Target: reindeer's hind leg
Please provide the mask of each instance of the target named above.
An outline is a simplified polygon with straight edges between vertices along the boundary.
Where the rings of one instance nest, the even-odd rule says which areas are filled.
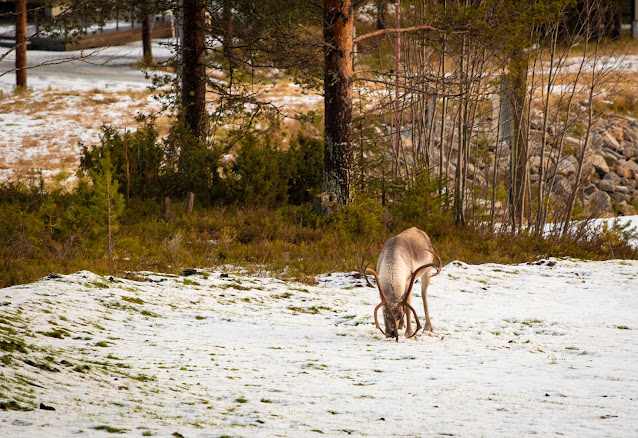
[[[431,272],[431,268],[427,268],[425,272],[421,277],[421,291],[424,309],[425,316],[426,320],[424,328],[424,331],[430,332],[434,331],[431,323],[429,313],[427,301],[427,289],[429,284]]]

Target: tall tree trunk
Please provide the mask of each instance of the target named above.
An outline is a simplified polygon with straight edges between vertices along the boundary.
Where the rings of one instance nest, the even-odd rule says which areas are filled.
[[[223,42],[222,40],[224,54],[228,61],[231,65],[231,71],[232,69],[233,43],[232,41],[234,29],[233,30],[232,11],[232,6],[230,0],[224,0],[222,9],[223,27]]]
[[[458,132],[458,141],[457,160],[455,176],[454,204],[455,216],[455,222],[462,225],[465,224],[464,206],[466,169],[465,150],[467,146],[466,141],[466,132],[465,128],[466,122],[467,95],[466,94],[469,89],[468,82],[468,76],[466,72],[465,56],[466,42],[465,36],[463,36],[461,46],[459,69],[459,106],[458,115],[459,119]]]
[[[15,26],[16,48],[16,56],[15,60],[16,74],[16,87],[27,87],[27,46],[26,42],[27,22],[27,0],[16,0],[16,22]]]
[[[524,106],[527,90],[528,55],[522,50],[516,50],[511,57],[507,94],[511,104],[513,119],[510,179],[510,217],[514,228],[521,229],[524,212],[524,208],[527,159],[527,140],[524,120],[525,116]]]
[[[552,94],[552,90],[555,80],[554,64],[559,27],[556,23],[555,27],[552,31],[551,49],[550,54],[549,67],[543,114],[542,138],[541,143],[539,173],[539,178],[537,192],[538,203],[535,230],[537,235],[542,234],[544,227],[544,216],[543,212],[545,211],[544,187],[546,175],[545,168],[545,154],[547,139],[547,132],[549,112],[550,100]],[[556,160],[560,162],[560,155]]]
[[[346,205],[353,202],[354,190],[354,154],[352,144],[352,89],[353,69],[352,60],[353,38],[353,8],[351,0],[324,0],[324,20],[323,24],[324,40],[324,84],[325,98],[324,163],[323,190],[327,193],[334,193],[340,205]]]
[[[400,176],[400,161],[401,156],[400,152],[401,140],[401,122],[400,99],[400,91],[401,81],[400,77],[401,61],[401,34],[397,31],[400,29],[401,13],[401,4],[400,0],[395,0],[395,29],[397,30],[395,40],[395,93],[395,108],[394,123],[395,139],[394,149],[396,161],[396,176]]]
[[[151,22],[150,15],[145,15],[142,24],[142,32],[143,54],[143,63],[147,65],[153,64],[152,46],[151,27]]]
[[[190,129],[191,133],[201,140],[205,140],[206,122],[206,110],[205,106],[206,90],[205,36],[206,25],[205,12],[205,0],[183,0],[183,24],[182,71],[182,102],[184,109],[184,120],[186,127]]]
[[[379,30],[387,28],[387,0],[375,0],[376,10],[377,8],[376,28]]]

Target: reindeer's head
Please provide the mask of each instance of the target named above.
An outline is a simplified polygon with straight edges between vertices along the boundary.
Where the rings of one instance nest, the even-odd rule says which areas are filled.
[[[410,310],[414,316],[417,326],[416,330],[410,337],[414,336],[422,328],[417,314],[415,310],[408,302],[413,286],[414,282],[418,275],[428,268],[434,268],[438,271],[434,275],[439,274],[441,267],[441,263],[439,258],[439,263],[429,263],[419,267],[411,274],[408,289],[402,297],[400,302],[396,303],[390,302],[387,298],[383,290],[376,272],[370,268],[365,269],[364,274],[371,273],[375,278],[381,299],[381,303],[377,305],[374,311],[375,325],[385,336],[394,338],[398,341],[399,331],[404,325],[406,309]],[[377,317],[377,313],[380,307],[384,307],[383,314],[386,331],[381,330]],[[366,281],[371,285],[368,280],[366,275]]]
[[[385,328],[385,334],[387,337],[398,338],[398,330],[404,329],[405,319],[405,306],[401,303],[389,303],[389,306],[385,305],[383,308],[383,313]]]
[[[410,295],[416,274],[424,267],[418,269],[412,275],[407,292],[405,293],[400,302],[396,303],[389,302],[382,288],[377,274],[374,270],[367,268],[364,273],[370,273],[375,277],[378,289],[380,293],[381,303],[377,305],[374,311],[375,325],[386,337],[395,337],[398,343],[399,329],[403,329],[404,323],[404,319],[406,308],[410,310],[413,314],[417,323],[417,327],[412,336],[413,336],[421,329],[421,325],[419,321],[418,316],[415,310],[407,301]],[[386,331],[383,331],[380,326],[377,317],[378,310],[383,306],[384,308],[383,312]]]

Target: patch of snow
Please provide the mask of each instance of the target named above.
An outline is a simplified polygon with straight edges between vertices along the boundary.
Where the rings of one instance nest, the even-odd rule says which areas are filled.
[[[96,89],[113,91],[146,90],[150,84],[143,71],[136,67],[143,57],[142,42],[138,41],[124,45],[100,48],[61,52],[31,50],[27,52],[28,71],[27,84],[30,89],[40,90],[90,91]],[[15,85],[15,52],[10,52],[0,63],[0,91],[11,92]],[[156,61],[161,62],[171,58],[174,54],[175,40],[167,39],[153,40],[152,52]]]
[[[145,432],[167,437],[176,432],[186,436],[334,436],[344,434],[359,436],[500,436],[547,435],[629,437],[638,435],[638,382],[635,371],[638,337],[635,312],[638,307],[638,261],[593,262],[549,259],[538,264],[511,265],[450,263],[433,279],[427,295],[436,334],[398,342],[384,338],[373,325],[372,311],[378,300],[378,291],[362,286],[355,273],[337,273],[319,277],[319,286],[309,286],[275,279],[199,270],[187,277],[141,272],[131,279],[104,277],[85,271],[0,290],[0,325],[7,338],[23,339],[25,352],[3,353],[11,358],[2,367],[2,404],[12,399],[34,411],[0,411],[0,430],[3,436],[62,437],[82,432],[85,436],[104,436],[97,428],[109,426],[137,436]],[[418,304],[421,289],[416,287],[414,304]],[[42,402],[56,411],[37,409]]]

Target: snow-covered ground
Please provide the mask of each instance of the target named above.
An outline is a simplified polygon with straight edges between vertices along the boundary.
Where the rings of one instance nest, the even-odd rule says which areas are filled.
[[[88,91],[96,89],[114,91],[145,90],[150,84],[143,71],[135,67],[143,58],[142,42],[138,41],[124,45],[93,49],[61,52],[37,50],[31,50],[27,52],[28,71],[27,76],[28,87],[34,90],[59,90]],[[15,52],[11,52],[4,59],[0,60],[0,90],[6,93],[12,91],[15,85]],[[165,39],[153,41],[152,53],[156,61],[162,62],[172,57],[175,40]],[[0,48],[0,54],[10,50]]]
[[[80,51],[54,52],[32,50],[28,52],[28,93],[14,94],[13,89],[15,82],[14,63],[15,54],[11,53],[0,61],[0,164],[0,182],[19,179],[24,180],[34,169],[41,169],[45,178],[50,181],[62,170],[75,172],[79,164],[80,142],[90,145],[99,143],[101,128],[105,123],[122,130],[136,128],[135,116],[139,113],[149,114],[158,110],[161,106],[147,90],[152,81],[136,65],[142,58],[141,41],[125,45]],[[156,40],[153,44],[153,56],[160,62],[172,57],[173,40]]]
[[[15,57],[13,52],[0,61],[0,162],[0,182],[20,180],[24,181],[37,169],[41,169],[46,180],[51,181],[63,170],[74,173],[79,164],[80,142],[90,145],[99,143],[101,128],[105,123],[123,131],[137,128],[135,120],[138,113],[147,114],[156,113],[162,106],[148,90],[152,82],[137,65],[142,58],[141,41],[125,45],[89,50],[67,52],[29,51],[27,57],[29,64],[27,93],[14,93],[15,78],[14,67]],[[285,83],[263,89],[263,100],[279,107],[284,112],[304,111],[322,106],[322,96],[315,94],[308,94],[296,84]],[[171,58],[176,40],[154,40],[153,54],[158,63]],[[10,50],[0,48],[0,59],[4,52]]]
[[[373,324],[372,312],[379,295],[351,274],[334,274],[320,277],[318,287],[213,270],[180,277],[141,272],[131,279],[111,278],[83,272],[0,290],[0,406],[0,436],[23,437],[106,436],[108,432],[124,431],[126,436],[341,436],[507,436],[638,437],[638,377],[635,364],[638,357],[638,261],[592,262],[560,259],[512,266],[490,264],[473,266],[458,262],[449,263],[430,285],[429,300],[436,335],[397,342],[382,337]]]

